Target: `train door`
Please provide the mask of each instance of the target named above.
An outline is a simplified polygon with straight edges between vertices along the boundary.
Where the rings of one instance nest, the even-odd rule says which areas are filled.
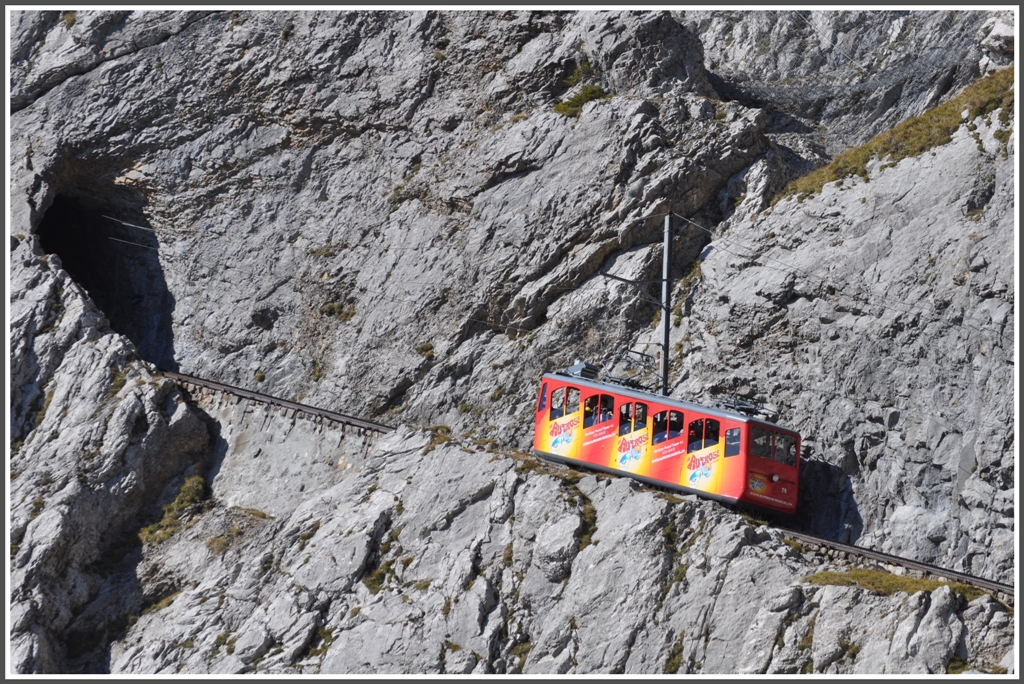
[[[648,404],[641,402],[627,402],[620,404],[618,415],[618,437],[608,465],[613,468],[632,473],[642,473],[649,462],[650,442],[650,417],[648,413]]]
[[[661,410],[656,406],[652,427],[652,441],[651,462],[648,476],[675,486],[680,482],[680,473],[686,452],[685,414],[681,411],[667,409]]]
[[[713,418],[692,418],[688,426],[687,433],[687,454],[681,475],[682,479],[681,484],[687,487],[713,494],[721,494],[721,473],[723,466],[724,441],[721,434],[721,422]]]
[[[581,460],[592,464],[603,465],[607,464],[616,433],[617,423],[615,419],[614,404],[614,397],[608,394],[594,393],[583,400],[583,430],[582,443],[577,457]]]
[[[567,458],[576,458],[580,447],[582,428],[580,389],[572,386],[563,386],[552,389],[547,410],[547,427],[535,442],[540,441],[539,451]]]

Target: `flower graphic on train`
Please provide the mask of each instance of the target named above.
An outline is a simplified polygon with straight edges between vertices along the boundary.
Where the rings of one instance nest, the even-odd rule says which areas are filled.
[[[639,448],[634,448],[620,456],[619,461],[620,467],[627,467],[631,461],[639,461],[643,450]]]
[[[706,465],[693,471],[689,478],[690,483],[697,483],[701,478],[708,479],[712,476],[712,470],[710,466]]]
[[[566,444],[571,443],[573,437],[572,432],[565,432],[554,438],[552,442],[552,447],[556,447],[562,444]]]

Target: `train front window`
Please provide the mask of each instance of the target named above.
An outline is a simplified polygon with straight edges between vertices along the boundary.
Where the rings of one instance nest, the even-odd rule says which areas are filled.
[[[551,396],[550,420],[558,419],[564,415],[564,410],[565,388],[559,388],[552,391]]]
[[[539,413],[545,410],[547,406],[547,383],[543,383],[540,392],[537,411]]]
[[[735,456],[740,453],[740,428],[732,428],[726,430],[725,437],[725,457]]]
[[[567,392],[566,409],[565,411],[566,415],[578,412],[580,408],[580,390],[573,387],[569,387]]]
[[[751,432],[751,443],[750,454],[757,457],[771,460],[773,448],[772,439],[774,433],[770,430],[757,426],[753,426]]]
[[[795,437],[787,434],[777,433],[776,440],[775,461],[791,466],[796,465],[797,455],[797,441]]]

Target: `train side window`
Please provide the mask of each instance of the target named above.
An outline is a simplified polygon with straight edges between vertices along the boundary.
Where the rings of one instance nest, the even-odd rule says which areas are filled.
[[[648,407],[645,403],[636,402],[634,408],[634,414],[633,431],[641,430],[646,428],[647,414]]]
[[[726,430],[725,437],[725,457],[735,456],[740,453],[740,428],[732,428]]]
[[[595,425],[599,419],[598,409],[599,403],[599,395],[594,395],[587,398],[584,402],[584,415],[583,426],[586,428]]]
[[[654,415],[653,430],[652,443],[655,444],[665,441],[668,437],[668,411],[663,411]]]
[[[673,439],[681,436],[683,432],[684,420],[683,413],[676,411],[671,411],[669,415],[668,439]]]
[[[776,441],[775,460],[786,465],[792,466],[796,464],[797,453],[796,452],[796,445],[797,441],[795,437],[787,434],[779,433],[776,436]]]
[[[619,412],[619,435],[625,435],[632,431],[632,403],[626,403],[621,406]]]
[[[610,395],[602,394],[600,397],[600,412],[598,416],[597,422],[601,423],[606,421],[610,421],[614,416],[614,398]]]
[[[565,411],[566,415],[575,413],[580,410],[580,390],[573,387],[569,387],[567,392],[566,407]]]
[[[773,431],[757,426],[753,426],[751,432],[751,442],[750,455],[766,459],[772,459],[772,443]]]
[[[689,425],[687,440],[688,446],[688,451],[693,451],[698,450],[702,447],[702,443],[704,426],[704,419],[698,419],[691,422]]]
[[[543,383],[540,392],[538,403],[537,412],[541,412],[545,410],[547,406],[547,383]]]
[[[564,414],[564,408],[565,388],[559,388],[552,391],[551,396],[551,401],[550,420],[554,420],[563,416]]]
[[[713,419],[707,419],[705,422],[705,430],[703,446],[705,448],[719,444],[720,434],[720,421]]]

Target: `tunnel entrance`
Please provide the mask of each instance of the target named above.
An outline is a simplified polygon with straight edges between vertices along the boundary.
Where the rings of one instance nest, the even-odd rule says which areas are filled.
[[[178,370],[174,355],[172,321],[174,299],[168,290],[159,258],[159,244],[155,233],[151,231],[141,210],[143,204],[136,198],[127,205],[121,196],[112,201],[70,193],[57,195],[36,230],[44,252],[58,255],[63,267],[74,280],[85,289],[92,300],[106,316],[112,329],[130,339],[144,360],[170,370]]]

